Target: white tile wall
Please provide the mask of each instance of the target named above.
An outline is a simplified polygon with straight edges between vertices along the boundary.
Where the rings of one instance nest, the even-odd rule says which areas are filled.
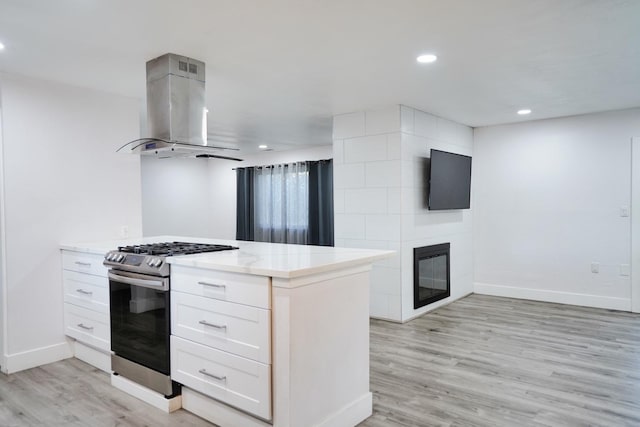
[[[386,248],[397,251],[397,255],[375,264],[372,279],[370,313],[374,317],[403,321],[427,310],[413,310],[413,248],[448,241],[455,245],[456,260],[452,262],[452,276],[457,282],[452,287],[452,299],[470,292],[472,288],[471,225],[471,211],[434,212],[426,210],[424,189],[425,185],[424,160],[433,148],[470,155],[472,151],[472,128],[405,106],[394,106],[387,109],[342,115],[334,117],[334,179],[336,215],[336,243],[347,247]]]
[[[388,295],[388,319],[402,319],[402,304],[403,298],[399,295]]]
[[[396,105],[382,110],[369,111],[365,112],[365,134],[368,135],[387,134],[388,133],[397,132],[400,127],[400,105]]]
[[[418,110],[414,110],[414,134],[419,136],[436,139],[438,135],[437,127],[438,121],[437,117],[427,113]]]
[[[344,141],[339,139],[335,139],[333,142],[333,163],[334,165],[339,164],[343,164],[344,162]]]
[[[374,317],[386,319],[391,319],[389,315],[389,295],[375,292],[370,292],[370,316]],[[394,318],[391,320],[400,320]]]
[[[405,106],[401,104],[401,132],[410,134],[414,134],[414,113],[416,110],[410,107]]]
[[[371,275],[371,292],[389,295],[401,295],[401,290],[399,284],[401,272],[399,268],[394,268],[378,265],[374,265]]]
[[[448,143],[465,147],[471,148],[473,137],[473,129],[455,122],[441,118],[437,118],[437,127],[438,131],[437,135],[437,139],[448,142]]]
[[[385,161],[379,161],[367,162],[365,165],[365,183],[367,187],[401,187],[401,160],[387,160]]]
[[[389,214],[402,214],[402,188],[389,188],[387,191],[387,208]]]
[[[365,167],[364,163],[355,163],[351,164],[337,164],[333,166],[334,180],[334,189],[353,188],[361,188],[365,186]]]
[[[384,188],[366,188],[364,189],[349,189],[345,190],[345,213],[383,214],[386,214],[388,210],[387,203],[380,203],[387,200],[387,190]]]
[[[335,217],[334,230],[336,238],[345,239],[365,239],[365,215],[347,214],[334,214]]]
[[[348,113],[334,116],[333,121],[333,139],[342,139],[365,135],[365,112],[355,112],[353,113]]]
[[[388,214],[386,215],[366,215],[366,239],[371,240],[386,240],[399,241],[401,237],[401,223],[400,225],[401,215],[394,215]]]
[[[387,135],[381,135],[367,136],[345,139],[344,144],[344,159],[345,163],[364,162],[387,160]]]
[[[334,213],[345,213],[345,191],[344,189],[340,189],[334,188],[333,192],[334,194]]]
[[[402,134],[399,132],[396,132],[387,134],[387,160],[397,160],[401,159],[402,152],[401,151],[401,140]]]

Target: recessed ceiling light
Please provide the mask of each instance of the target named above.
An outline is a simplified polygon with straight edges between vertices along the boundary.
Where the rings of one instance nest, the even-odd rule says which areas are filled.
[[[416,58],[417,62],[422,63],[432,63],[436,61],[437,60],[437,56],[432,54],[425,54],[421,55]]]
[[[0,42],[0,50],[4,50],[5,46],[4,44]]]
[[[522,110],[518,110],[517,113],[519,115],[527,115],[531,113],[533,111],[530,109],[520,109]]]
[[[261,149],[267,149],[268,147],[267,145],[261,144],[263,145],[259,145],[258,148]]]

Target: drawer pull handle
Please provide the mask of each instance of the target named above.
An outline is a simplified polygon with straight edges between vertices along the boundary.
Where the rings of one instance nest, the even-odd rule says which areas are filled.
[[[208,372],[204,369],[200,369],[198,372],[204,375],[215,379],[221,381],[225,381],[226,383],[226,376],[219,376]]]
[[[81,289],[77,289],[76,292],[86,295],[92,295],[93,292],[92,291],[88,291]]]
[[[87,262],[75,261],[75,264],[82,266],[91,266],[91,263]]]
[[[227,326],[225,325],[221,325],[210,323],[205,320],[202,320],[198,322],[200,324],[218,329],[227,329]]]
[[[79,327],[86,330],[92,330],[95,328],[93,327],[84,325],[84,324],[81,323],[77,325]]]
[[[211,287],[223,289],[226,288],[226,285],[216,284],[200,281],[199,280],[198,284]]]

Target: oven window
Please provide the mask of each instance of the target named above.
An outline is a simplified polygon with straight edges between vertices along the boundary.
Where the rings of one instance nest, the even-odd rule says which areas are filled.
[[[110,279],[110,297],[111,309],[110,313],[111,327],[111,348],[119,356],[165,374],[169,375],[169,295],[169,291],[158,291],[153,289],[125,284]]]

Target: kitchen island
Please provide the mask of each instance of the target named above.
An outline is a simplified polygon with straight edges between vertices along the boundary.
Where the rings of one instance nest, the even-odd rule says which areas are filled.
[[[323,247],[161,236],[97,244],[66,244],[61,247],[68,251],[103,254],[119,245],[167,241],[191,241],[238,246],[237,250],[166,258],[171,265],[171,377],[183,385],[182,407],[222,426],[354,426],[372,414],[372,396],[369,390],[369,276],[372,262],[392,255],[390,251]]]

